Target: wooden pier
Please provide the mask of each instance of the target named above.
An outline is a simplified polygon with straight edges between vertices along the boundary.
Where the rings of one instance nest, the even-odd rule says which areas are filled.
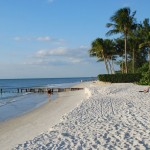
[[[23,88],[11,89],[6,91],[5,89],[0,89],[0,93],[5,93],[9,92],[10,94],[10,92],[17,93],[29,93],[27,92],[36,93],[47,93],[49,91],[53,92],[51,93],[56,92],[65,92],[70,91],[83,90],[83,88],[48,88],[36,87],[34,88]]]

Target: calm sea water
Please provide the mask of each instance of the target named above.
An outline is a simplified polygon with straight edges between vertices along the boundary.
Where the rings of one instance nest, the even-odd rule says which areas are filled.
[[[94,80],[97,78],[89,77],[84,77],[80,78],[50,78],[30,79],[0,79],[0,89],[2,89],[2,94],[0,91],[0,121],[2,121],[15,117],[32,110],[33,109],[40,106],[48,101],[48,97],[47,94],[33,93],[17,93],[17,88],[22,88],[41,87],[51,88],[58,87],[62,88],[65,87],[70,87],[78,83],[82,80],[83,81],[89,81]],[[55,94],[51,96],[52,101],[53,100],[57,97],[56,96]]]

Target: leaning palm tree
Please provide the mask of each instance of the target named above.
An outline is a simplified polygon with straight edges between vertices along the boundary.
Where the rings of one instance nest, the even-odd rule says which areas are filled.
[[[115,73],[114,68],[114,61],[116,58],[116,52],[115,45],[114,41],[109,39],[105,39],[104,42],[104,51],[106,58],[107,62],[108,62],[111,73],[112,74],[114,74]]]
[[[104,51],[105,51],[104,40],[101,38],[97,38],[97,39],[93,41],[91,45],[91,49],[89,51],[90,56],[93,56],[98,58],[98,61],[100,61],[104,60],[105,65],[107,73],[109,74],[109,70],[106,58],[106,55]]]
[[[98,58],[98,61],[104,61],[106,69],[108,74],[111,72],[111,74],[114,73],[113,59],[114,61],[115,59],[114,55],[116,54],[115,51],[114,43],[113,40],[98,38],[92,42],[91,49],[89,51],[90,56],[94,56]]]
[[[136,13],[136,11],[133,12],[131,16],[130,14],[131,14],[130,8],[122,8],[115,12],[115,13],[110,19],[112,23],[108,23],[105,25],[109,28],[110,27],[114,28],[113,29],[107,32],[106,35],[109,35],[121,33],[124,37],[124,41],[125,43],[124,47],[125,51],[125,69],[126,73],[128,73],[127,62],[127,38],[130,33],[130,32],[134,27],[135,29],[135,19],[134,17]]]

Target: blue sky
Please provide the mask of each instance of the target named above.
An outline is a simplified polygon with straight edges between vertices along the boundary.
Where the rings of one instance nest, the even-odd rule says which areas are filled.
[[[142,21],[146,18],[149,18],[150,10],[149,11],[150,1],[148,0],[102,0],[0,0],[0,65],[0,78],[15,78],[60,77],[69,77],[92,76],[96,76],[100,73],[106,73],[105,68],[103,63],[96,62],[96,58],[90,58],[88,55],[88,50],[90,47],[92,41],[98,37],[105,38],[113,38],[111,37],[106,37],[105,34],[108,30],[106,27],[106,23],[110,22],[109,18],[113,15],[115,11],[123,7],[130,7],[132,12],[136,10],[137,11],[136,16],[138,22]]]

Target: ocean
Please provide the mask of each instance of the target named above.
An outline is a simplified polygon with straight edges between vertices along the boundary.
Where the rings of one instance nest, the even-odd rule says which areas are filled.
[[[18,94],[17,89],[26,88],[40,87],[47,88],[63,88],[70,87],[76,84],[80,83],[81,79],[83,82],[86,81],[96,80],[96,78],[94,77],[79,77],[77,78],[47,78],[19,79],[0,79],[0,122],[19,116],[32,110],[42,105],[47,102],[48,102],[49,98],[47,94],[43,93],[34,93],[28,92],[29,93],[22,92],[24,93],[19,93]],[[53,94],[50,98],[51,100],[55,100],[57,98],[57,94]]]

